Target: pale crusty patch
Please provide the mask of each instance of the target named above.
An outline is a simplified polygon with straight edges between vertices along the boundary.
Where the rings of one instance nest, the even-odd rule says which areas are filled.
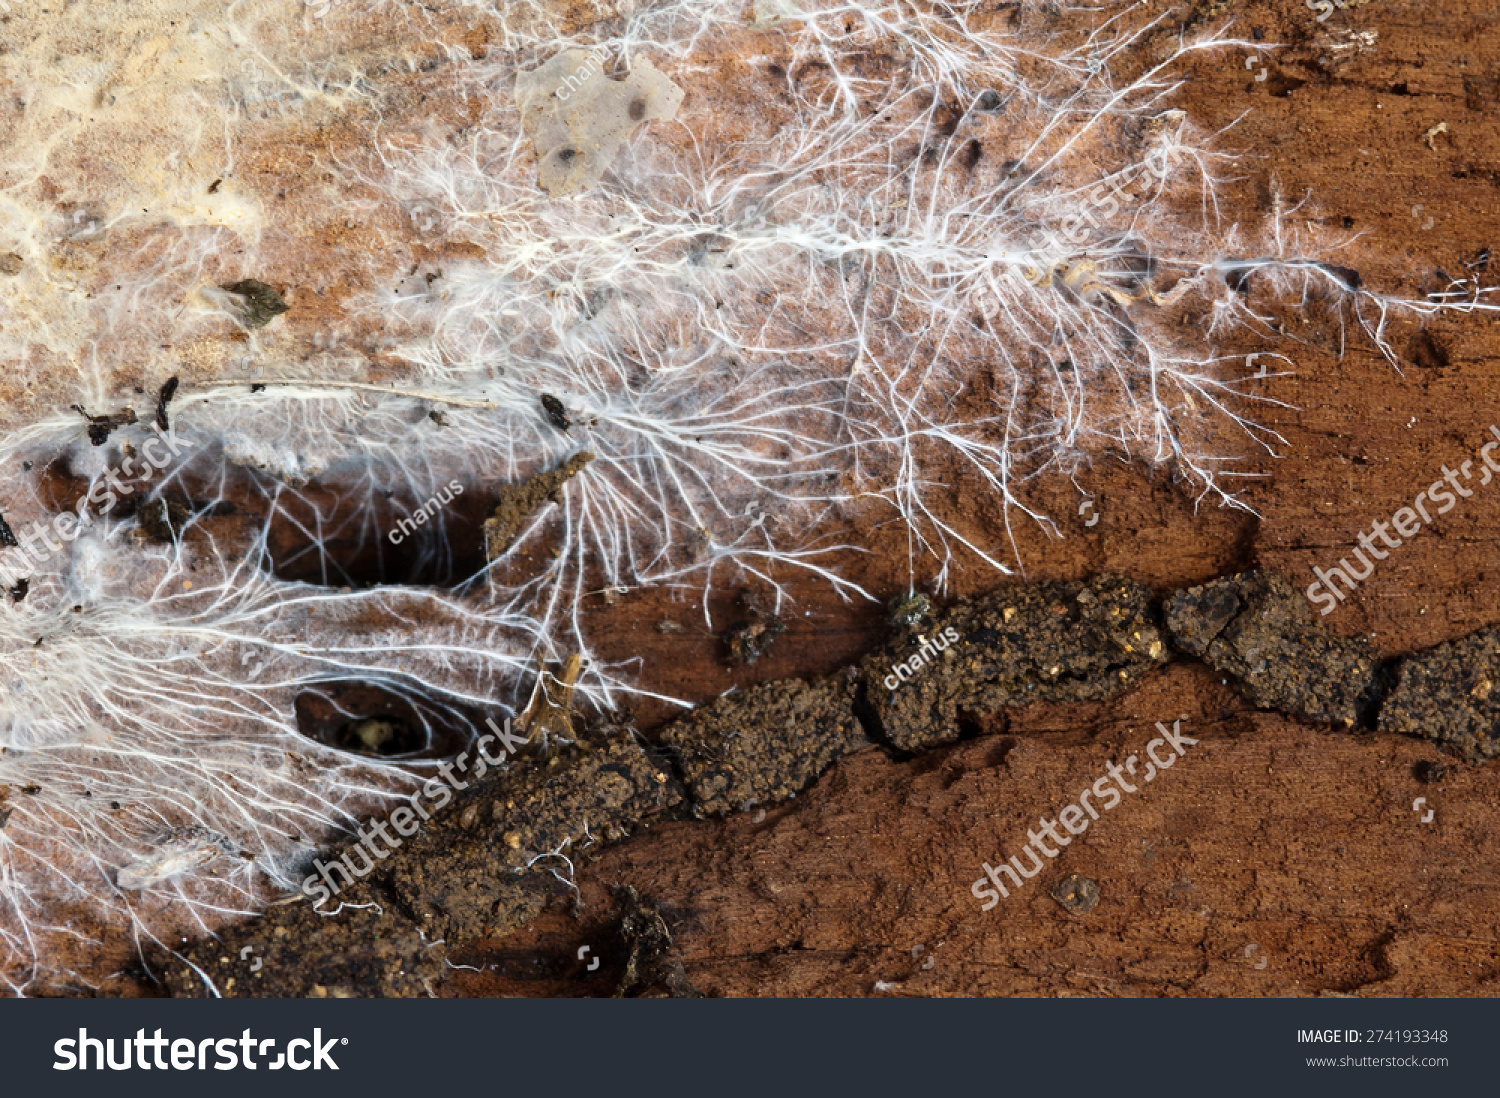
[[[538,68],[518,75],[515,94],[523,126],[537,152],[539,185],[554,199],[594,186],[613,162],[622,145],[646,122],[674,119],[685,93],[647,59],[640,60],[624,80],[610,79],[598,54],[576,48],[563,50]]]

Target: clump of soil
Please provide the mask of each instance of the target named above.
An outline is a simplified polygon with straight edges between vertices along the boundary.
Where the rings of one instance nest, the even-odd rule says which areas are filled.
[[[492,515],[483,525],[487,561],[492,562],[501,558],[522,531],[533,514],[547,501],[558,502],[562,486],[594,459],[594,454],[581,450],[557,468],[534,476],[517,485],[502,485],[498,492],[497,503]]]
[[[466,803],[444,827],[425,830],[414,839],[412,853],[391,871],[391,891],[433,936],[453,941],[519,924],[532,905],[535,893],[518,894],[512,883],[524,871],[571,876],[568,862],[589,846],[610,842],[629,834],[641,820],[679,805],[683,792],[670,773],[629,740],[618,739],[598,748],[554,756],[541,766],[522,761],[492,795]]]
[[[120,427],[131,425],[137,422],[137,415],[132,409],[113,414],[95,415],[76,403],[71,407],[88,421],[88,435],[93,446],[101,446],[105,444],[114,430]]]
[[[1003,589],[989,596],[933,614],[920,624],[906,629],[862,663],[868,712],[880,735],[899,750],[914,751],[959,739],[963,720],[1004,707],[1040,701],[1088,701],[1109,697],[1133,684],[1150,669],[1168,659],[1167,646],[1153,619],[1150,593],[1143,585],[1116,577],[1102,576],[1089,580]]]
[[[1074,914],[1089,914],[1097,905],[1100,898],[1100,890],[1096,881],[1077,873],[1072,873],[1058,881],[1051,891],[1052,897],[1066,910]]]
[[[618,738],[597,747],[580,746],[546,760],[523,759],[462,791],[397,850],[372,841],[381,858],[351,852],[356,867],[374,861],[374,869],[354,880],[318,910],[301,895],[257,919],[226,930],[220,940],[199,941],[174,954],[159,953],[148,961],[178,996],[209,996],[205,975],[225,995],[282,996],[333,995],[421,996],[444,970],[438,939],[455,942],[508,931],[535,917],[547,903],[571,893],[572,866],[586,850],[623,837],[681,802],[682,789],[671,775],[631,740]],[[337,861],[337,853],[319,857],[325,866]],[[264,962],[250,971],[253,957]]]
[[[544,393],[540,398],[545,413],[550,423],[558,430],[566,433],[572,425],[571,421],[563,404],[556,396]]]
[[[212,940],[152,959],[175,993],[236,995],[422,995],[444,974],[437,940],[459,944],[504,934],[533,920],[550,905],[579,898],[573,875],[608,845],[661,818],[720,815],[796,797],[838,760],[869,745],[872,713],[891,746],[906,751],[959,739],[964,721],[1024,703],[1102,700],[1115,695],[1170,658],[1147,589],[1133,581],[1103,575],[1090,581],[1014,587],[944,610],[931,610],[862,664],[820,679],[775,681],[723,696],[662,730],[658,742],[680,769],[681,780],[630,737],[575,744],[553,757],[521,757],[464,789],[404,844],[373,859],[348,851],[349,861],[367,868],[319,910],[301,896]],[[1347,725],[1376,706],[1376,667],[1362,640],[1342,640],[1323,631],[1290,583],[1270,573],[1244,573],[1176,593],[1165,600],[1165,617],[1177,646],[1234,678],[1254,705]],[[1500,754],[1491,685],[1500,674],[1500,629],[1490,629],[1400,662],[1379,729],[1424,736],[1475,759]],[[695,994],[673,952],[672,932],[661,912],[626,889],[617,934],[627,961],[616,993]],[[1075,872],[1050,891],[1056,902],[1073,915],[1089,915],[1101,897],[1098,881]],[[1443,764],[1426,759],[1412,774],[1425,784],[1444,780]],[[892,662],[914,669],[891,690]]]
[[[240,318],[248,328],[264,327],[276,317],[288,311],[288,306],[273,287],[254,279],[248,279],[220,286],[225,290],[240,297],[242,301],[239,307]]]
[[[623,903],[623,913],[618,924],[618,934],[627,956],[625,969],[615,992],[616,998],[632,994],[639,996],[662,993],[675,998],[699,998],[703,995],[687,980],[681,959],[676,955],[671,930],[662,912],[653,905],[643,901],[632,886],[622,885],[612,887],[612,894]]]
[[[764,654],[785,630],[785,624],[772,608],[768,607],[760,593],[749,587],[739,592],[738,603],[751,615],[750,619],[738,622],[725,631],[720,638],[728,652],[728,663],[733,666],[751,666]]]
[[[441,950],[428,947],[431,940],[368,878],[345,891],[320,913],[303,900],[269,910],[265,916],[228,929],[218,940],[208,939],[185,946],[175,955],[153,951],[147,958],[147,969],[160,975],[175,997],[212,997],[208,982],[224,997],[422,997],[445,974]]]
[[[368,869],[319,911],[300,897],[209,941],[151,959],[177,994],[206,995],[210,979],[222,995],[423,995],[443,975],[438,939],[454,945],[502,936],[571,900],[569,921],[579,914],[575,872],[611,844],[662,818],[717,816],[798,796],[839,760],[864,748],[872,695],[887,688],[889,660],[906,658],[939,629],[950,640],[941,650],[929,645],[918,673],[878,710],[895,747],[941,745],[959,737],[962,720],[1031,701],[1069,702],[1110,698],[1168,659],[1146,588],[1115,576],[1011,589],[931,614],[862,664],[820,679],[775,681],[722,696],[660,732],[659,743],[681,770],[681,781],[630,737],[573,745],[551,758],[522,757],[465,790],[402,846],[374,860],[348,856]],[[1326,635],[1289,584],[1274,575],[1248,572],[1168,596],[1165,611],[1177,645],[1239,680],[1242,692],[1258,705],[1325,720],[1373,707],[1374,668],[1361,643]],[[1500,629],[1491,629],[1404,661],[1381,719],[1381,730],[1423,735],[1477,758],[1500,753],[1487,733],[1494,721],[1489,685],[1500,672]],[[613,893],[624,909],[615,928],[626,961],[616,993],[696,994],[675,955],[672,930],[662,912],[627,889]],[[1100,877],[1074,873],[1056,883],[1049,894],[1069,914],[1089,915],[1101,899]],[[1446,779],[1442,762],[1424,759],[1410,772],[1424,784]]]
[[[914,592],[908,595],[898,596],[890,600],[887,605],[890,623],[895,627],[908,628],[918,625],[927,615],[931,608],[929,601],[924,594]]]
[[[1246,572],[1178,592],[1165,603],[1165,622],[1177,646],[1237,680],[1240,690],[1253,704],[1307,719],[1353,726],[1372,699],[1377,664],[1364,637],[1344,639],[1326,631],[1313,617],[1306,600],[1282,577],[1268,572]]]
[[[722,697],[671,724],[661,735],[660,742],[675,756],[698,815],[723,815],[765,803],[781,801],[808,787],[835,759],[870,744],[854,714],[856,679],[854,667],[823,679],[773,681]]]
[[[779,618],[772,617],[768,619],[740,622],[726,631],[721,639],[728,650],[729,664],[736,666],[749,666],[754,664],[759,658],[786,629]]]
[[[1396,668],[1394,684],[1381,707],[1377,726],[1380,731],[1419,736],[1432,740],[1476,763],[1500,754],[1500,650],[1500,629],[1488,629],[1400,660]]]

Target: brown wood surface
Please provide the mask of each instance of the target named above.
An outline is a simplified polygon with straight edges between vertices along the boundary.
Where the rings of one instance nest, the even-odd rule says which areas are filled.
[[[580,971],[528,979],[525,959],[564,957],[603,932],[615,906],[605,886],[628,883],[672,917],[687,978],[702,992],[727,995],[1491,995],[1495,986],[1500,889],[1493,822],[1500,770],[1457,764],[1434,786],[1417,781],[1413,765],[1438,754],[1422,741],[1314,727],[1251,709],[1203,667],[1173,666],[1124,699],[1096,706],[1035,708],[989,724],[983,737],[902,762],[872,748],[838,762],[811,791],[765,814],[666,825],[613,849],[580,873],[582,921],[557,910],[505,939],[473,945],[447,994],[585,994],[602,990]],[[1225,221],[1265,219],[1276,188],[1319,225],[1360,234],[1341,259],[1380,289],[1421,295],[1500,238],[1500,12],[1477,0],[1374,0],[1319,22],[1301,2],[1199,4],[1200,27],[1233,17],[1238,34],[1280,43],[1261,82],[1236,50],[1198,60],[1176,102],[1210,131],[1237,123],[1222,141],[1246,155],[1222,196]],[[1070,484],[1042,485],[1035,498],[1059,519],[1065,539],[1019,525],[1021,566],[1032,581],[1120,571],[1162,590],[1254,565],[1306,584],[1311,566],[1334,564],[1372,520],[1388,517],[1451,466],[1472,456],[1500,415],[1500,319],[1475,315],[1393,326],[1399,371],[1353,331],[1341,356],[1337,321],[1290,310],[1278,318],[1302,344],[1230,343],[1225,352],[1283,351],[1294,359],[1295,376],[1267,381],[1262,391],[1292,407],[1268,409],[1264,420],[1289,442],[1244,495],[1259,517],[1194,504],[1164,477],[1102,461],[1087,474],[1103,518],[1085,528]],[[1326,623],[1341,634],[1368,633],[1381,656],[1410,652],[1500,621],[1500,484],[1465,501],[1391,556]],[[843,609],[824,592],[808,588],[787,633],[753,670],[724,668],[715,645],[699,634],[657,635],[648,626],[665,612],[659,596],[629,596],[596,619],[606,650],[640,658],[649,684],[698,700],[750,681],[826,671],[872,645],[881,633],[878,614]],[[1203,738],[1175,770],[1098,823],[1021,892],[986,914],[968,891],[982,861],[1017,852],[1040,814],[1053,814],[1112,757],[1143,745],[1152,722],[1185,714]],[[1056,880],[1075,871],[1098,881],[1102,899],[1089,915],[1069,914],[1047,894]],[[902,587],[901,559],[858,563],[859,576],[884,595]],[[957,500],[1004,541],[1000,509],[960,485]],[[960,594],[992,588],[995,578],[973,569],[956,577]],[[1411,803],[1423,795],[1437,815],[1425,825]]]
[[[1439,755],[1422,741],[1308,725],[1254,710],[1202,665],[1172,664],[1127,696],[1101,705],[1037,706],[982,721],[978,737],[903,761],[872,747],[838,761],[815,786],[783,805],[715,820],[668,822],[578,865],[581,910],[560,903],[506,938],[449,945],[456,968],[439,994],[609,994],[612,987],[571,960],[583,944],[603,955],[621,903],[608,886],[629,885],[668,919],[687,982],[704,993],[726,995],[1489,995],[1496,984],[1500,885],[1495,843],[1500,766],[1451,765],[1441,782],[1422,784],[1412,768]],[[1448,465],[1470,459],[1500,416],[1500,317],[1472,315],[1391,324],[1399,370],[1335,315],[1285,306],[1275,315],[1287,338],[1273,343],[1245,332],[1220,348],[1227,355],[1275,350],[1293,358],[1295,375],[1262,381],[1262,422],[1286,437],[1277,457],[1251,457],[1246,512],[1201,505],[1166,473],[1102,458],[1080,479],[1099,501],[1100,522],[1086,527],[1067,478],[1036,483],[1027,499],[1058,521],[1061,538],[1020,520],[1011,552],[1003,509],[974,482],[955,476],[945,505],[1016,567],[1009,579],[971,565],[954,574],[949,596],[975,595],[1004,583],[1122,573],[1163,592],[1252,566],[1281,572],[1299,586],[1352,549],[1358,532],[1407,504]],[[1192,30],[1235,20],[1235,33],[1267,44],[1264,81],[1243,49],[1196,56],[1173,103],[1243,156],[1219,193],[1224,224],[1263,225],[1280,193],[1288,205],[1309,199],[1289,220],[1358,236],[1338,258],[1371,286],[1420,298],[1500,239],[1500,12],[1487,0],[1369,0],[1320,22],[1301,0],[1197,0]],[[697,703],[756,681],[821,674],[857,660],[885,635],[881,606],[844,603],[820,582],[795,581],[784,633],[753,667],[729,667],[715,632],[733,621],[733,587],[715,590],[713,630],[687,594],[635,591],[588,608],[587,627],[602,660],[636,660],[643,688]],[[1341,635],[1368,634],[1381,657],[1411,652],[1500,621],[1500,483],[1468,499],[1391,556],[1326,623]],[[362,118],[296,133],[270,123],[243,143],[241,171],[280,193],[280,233],[310,243],[308,300],[294,330],[311,356],[314,334],[341,333],[376,348],[385,333],[347,333],[340,302],[367,288],[351,255],[390,226],[368,234],[314,193],[329,154],[365,141]],[[986,913],[969,891],[982,862],[1017,852],[1029,826],[1063,806],[1113,758],[1142,747],[1154,722],[1185,716],[1202,739],[1172,771],[1101,820],[1017,894]],[[873,552],[842,561],[845,573],[883,599],[906,589],[904,538],[889,525],[854,532]],[[153,993],[151,983],[121,975],[136,949],[122,932],[60,960],[111,993]],[[436,59],[383,104],[393,117],[463,122],[474,105],[442,100],[443,74]],[[1069,872],[1096,880],[1101,901],[1089,914],[1069,914],[1048,893]],[[749,76],[720,59],[701,78],[721,81],[728,111],[742,110]],[[617,716],[649,732],[674,709],[641,701]],[[395,251],[359,257],[373,271],[414,257]],[[413,255],[436,266],[463,246]],[[1436,816],[1426,824],[1411,803],[1424,795]],[[485,35],[476,28],[468,49],[482,58]],[[1145,52],[1182,27],[1171,19]]]

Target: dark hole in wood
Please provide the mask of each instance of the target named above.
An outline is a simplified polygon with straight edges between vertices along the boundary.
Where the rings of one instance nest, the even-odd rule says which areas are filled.
[[[495,502],[469,485],[457,492],[452,481],[419,500],[407,489],[387,492],[355,477],[341,478],[330,476],[282,494],[277,500],[267,539],[272,573],[279,578],[327,586],[365,588],[387,585],[459,586],[485,568],[483,525]]]
[[[299,733],[314,741],[339,750],[370,757],[408,759],[446,758],[457,754],[480,733],[484,715],[477,710],[446,703],[385,686],[355,681],[334,681],[307,688],[297,696],[294,706]]]

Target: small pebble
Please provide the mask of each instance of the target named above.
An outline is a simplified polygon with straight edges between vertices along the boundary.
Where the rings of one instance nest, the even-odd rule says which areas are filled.
[[[1060,880],[1051,892],[1052,897],[1066,910],[1075,914],[1087,914],[1097,906],[1100,896],[1099,888],[1096,882],[1075,872]]]

